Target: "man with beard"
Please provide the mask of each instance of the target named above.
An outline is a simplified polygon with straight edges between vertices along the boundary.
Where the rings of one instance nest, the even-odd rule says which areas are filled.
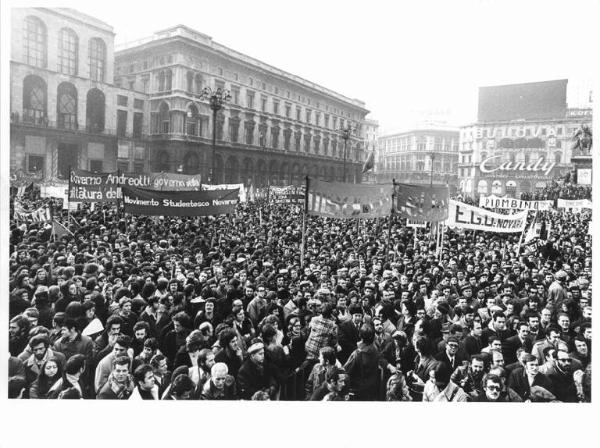
[[[272,400],[276,397],[278,386],[274,376],[271,371],[270,366],[265,363],[265,354],[264,345],[260,339],[257,338],[252,341],[252,345],[248,349],[248,357],[243,363],[238,373],[237,379],[240,399],[250,400],[257,391],[264,391],[268,393]]]
[[[129,367],[132,360],[127,356],[118,356],[112,360],[112,370],[105,383],[98,392],[96,399],[116,399],[125,400],[129,398],[133,392],[135,385],[132,377],[129,372]]]
[[[26,347],[28,343],[28,335],[30,327],[29,320],[25,317],[21,315],[11,318],[9,325],[9,351],[11,355],[17,357]]]
[[[503,402],[508,401],[505,395],[502,394],[503,386],[502,381],[500,377],[494,374],[486,374],[483,383],[483,391],[478,394],[473,400],[477,402]]]
[[[553,372],[548,375],[551,385],[552,391],[559,401],[572,403],[580,401],[579,399],[573,375],[572,360],[570,356],[567,352],[558,349],[557,353],[556,366]]]
[[[540,316],[536,313],[527,313],[525,317],[526,321],[529,326],[529,334],[530,340],[534,343],[538,341],[543,340],[545,337],[544,331],[540,327]]]
[[[451,376],[451,380],[462,388],[464,392],[472,396],[475,396],[482,393],[482,380],[484,373],[484,368],[485,364],[484,359],[481,355],[473,355],[470,364],[458,367]]]
[[[49,348],[50,344],[50,340],[48,336],[43,334],[39,334],[30,338],[29,345],[33,354],[24,361],[25,373],[25,378],[29,386],[37,379],[43,365],[48,358],[52,357],[56,358],[60,370],[62,371],[66,362],[65,356],[61,352],[56,352]]]

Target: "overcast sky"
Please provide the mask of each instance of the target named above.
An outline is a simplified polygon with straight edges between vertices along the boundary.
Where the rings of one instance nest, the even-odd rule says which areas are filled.
[[[410,127],[430,110],[451,111],[450,118],[456,124],[467,124],[476,120],[478,86],[568,78],[572,83],[593,79],[590,58],[597,52],[598,33],[594,31],[600,10],[598,0],[560,1],[512,1],[438,0],[400,1],[308,0],[295,2],[268,0],[177,1],[153,2],[114,1],[74,2],[59,2],[96,17],[113,26],[117,44],[148,36],[157,31],[181,23],[209,35],[219,43],[348,96],[364,100],[371,118],[379,120],[382,132]]]

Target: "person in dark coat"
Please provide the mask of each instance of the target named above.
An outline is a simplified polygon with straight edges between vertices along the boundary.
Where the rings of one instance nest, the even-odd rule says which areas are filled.
[[[60,393],[69,388],[74,388],[78,390],[82,398],[87,399],[93,398],[93,395],[89,387],[81,379],[86,367],[86,359],[84,355],[76,354],[71,357],[67,360],[62,378],[56,381],[49,391],[47,397],[50,399],[55,399],[59,397]]]
[[[219,343],[221,350],[215,355],[215,363],[221,362],[226,364],[228,367],[229,374],[236,378],[242,363],[242,354],[238,342],[235,331],[229,328],[221,331],[219,335]]]
[[[9,325],[9,351],[12,356],[19,356],[28,345],[28,337],[30,326],[29,320],[25,317],[21,315],[11,318]]]
[[[532,401],[536,398],[532,394],[532,388],[535,386],[539,386],[549,392],[553,391],[551,381],[544,375],[538,372],[538,360],[532,355],[526,354],[523,355],[524,369],[517,369],[510,374],[508,381],[508,387],[512,388],[524,401]]]
[[[339,324],[338,333],[338,339],[341,350],[338,354],[339,361],[343,364],[347,361],[353,351],[357,349],[357,344],[360,338],[359,331],[360,326],[363,320],[363,312],[361,307],[357,305],[354,305],[349,308],[350,315],[352,316],[350,320],[346,320]]]
[[[439,353],[435,356],[435,359],[447,365],[450,372],[454,372],[458,367],[462,365],[463,361],[468,360],[464,356],[460,354],[458,350],[459,346],[459,339],[454,336],[450,336],[446,342],[446,347],[444,351]]]
[[[519,348],[523,348],[527,353],[531,353],[533,343],[529,336],[529,325],[524,322],[518,323],[517,334],[506,339],[502,343],[502,351],[506,364],[510,364],[517,361],[517,357],[516,353]]]
[[[350,392],[354,394],[354,399],[360,401],[372,401],[377,399],[378,392],[380,384],[381,373],[379,369],[380,361],[380,354],[374,344],[375,333],[373,327],[368,324],[363,324],[360,330],[360,341],[356,350],[352,353],[344,366],[344,370],[348,373],[349,378]]]
[[[266,391],[272,399],[275,398],[278,388],[277,383],[269,365],[264,362],[265,354],[264,345],[259,339],[255,339],[252,344],[248,349],[248,357],[241,366],[237,378],[237,382],[239,389],[239,397],[246,400],[250,400],[257,391]]]
[[[548,377],[552,385],[552,392],[559,401],[573,403],[579,401],[576,387],[571,366],[572,362],[570,355],[566,352],[559,350],[557,353],[556,367],[552,373],[550,373]]]

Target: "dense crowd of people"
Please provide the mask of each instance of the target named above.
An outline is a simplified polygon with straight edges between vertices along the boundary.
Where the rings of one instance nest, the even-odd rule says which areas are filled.
[[[591,238],[588,233],[591,214],[551,210],[541,215],[551,230],[546,241],[536,240],[517,251],[520,234],[499,234],[447,229],[441,254],[437,255],[435,240],[427,231],[405,227],[404,219],[347,221],[310,217],[306,221],[306,249],[301,266],[302,222],[301,205],[259,202],[240,204],[235,215],[197,218],[131,216],[118,211],[114,205],[87,205],[69,213],[50,203],[54,219],[69,229],[69,235],[49,223],[10,219],[9,397],[34,399],[275,400],[440,401],[511,402],[534,401],[589,402],[591,398]],[[16,200],[29,211],[47,203],[33,192]]]
[[[543,188],[534,192],[535,193],[525,192],[521,193],[520,198],[522,200],[556,200],[560,198],[568,200],[589,199],[591,200],[592,196],[592,186],[580,185],[570,182],[572,176],[570,172],[562,179],[552,181]]]

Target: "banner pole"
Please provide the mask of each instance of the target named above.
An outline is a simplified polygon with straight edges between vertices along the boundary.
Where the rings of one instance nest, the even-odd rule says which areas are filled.
[[[442,224],[442,228],[440,244],[440,248],[438,256],[438,262],[441,262],[442,254],[443,250],[443,246],[444,238],[446,230],[446,226]]]
[[[395,190],[395,178],[392,179],[393,186],[391,200],[391,207],[389,220],[388,227],[388,231],[386,247],[385,262],[388,262],[390,246],[391,244],[391,239],[392,225],[394,214],[394,202],[396,197]]]
[[[308,209],[308,203],[309,183],[309,179],[308,174],[305,178],[305,194],[304,209],[302,223],[302,231],[301,246],[300,263],[300,267],[303,268],[304,266],[305,249],[306,241],[306,224]]]
[[[528,209],[525,221],[525,225],[522,231],[520,236],[519,241],[517,248],[517,254],[516,252],[517,261],[518,263],[520,251],[523,238],[525,231],[526,233],[527,227],[527,219],[529,215],[529,211]]]
[[[68,226],[71,218],[70,198],[71,192],[71,186],[72,168],[70,164],[69,166],[68,189],[67,202],[68,217],[67,218],[67,224]]]
[[[117,180],[117,195],[116,208],[117,206],[116,214],[117,222],[120,221],[121,217],[121,212],[120,207],[122,198],[119,198],[118,191],[119,193],[119,185]],[[117,169],[117,179],[121,178],[120,177],[120,169]],[[121,188],[121,197],[123,193]]]

